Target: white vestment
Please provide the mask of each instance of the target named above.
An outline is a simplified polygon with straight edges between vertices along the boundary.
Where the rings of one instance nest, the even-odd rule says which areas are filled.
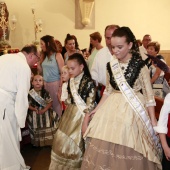
[[[109,47],[105,47],[101,49],[97,52],[97,53],[94,59],[94,61],[91,69],[90,72],[93,80],[95,80],[97,85],[98,85],[98,83],[102,84],[102,85],[106,86],[106,64],[111,61],[113,57],[108,48]]]
[[[21,135],[20,128],[23,128],[25,125],[25,121],[27,113],[28,105],[28,98],[27,98],[30,86],[31,71],[27,63],[25,56],[21,52],[17,54],[7,54],[0,57],[0,170],[25,170],[29,168],[25,164],[24,160],[20,152],[20,147],[19,142],[21,139]]]

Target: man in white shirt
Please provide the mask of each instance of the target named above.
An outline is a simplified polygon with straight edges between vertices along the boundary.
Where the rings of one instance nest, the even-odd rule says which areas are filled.
[[[147,54],[147,50],[145,49],[147,49],[147,45],[151,42],[151,36],[149,34],[145,34],[147,35],[144,35],[142,42],[142,46],[139,47],[139,50],[143,60],[144,60],[148,57],[144,54]]]
[[[99,50],[94,59],[94,61],[91,70],[92,79],[95,80],[97,86],[100,82],[100,84],[106,86],[106,64],[111,61],[113,53],[112,51],[111,42],[111,38],[113,33],[115,29],[119,28],[119,26],[117,25],[108,25],[105,29],[105,35],[106,47],[103,48]]]
[[[21,133],[20,128],[25,127],[25,121],[27,113],[28,105],[28,100],[27,98],[30,87],[31,70],[30,67],[37,63],[39,59],[39,54],[35,45],[26,45],[19,53],[15,54],[7,54],[0,56],[0,115],[0,170],[26,170],[30,168],[25,165],[25,163],[20,152],[20,145],[19,141],[21,141]]]
[[[90,71],[92,66],[93,65],[94,59],[95,58],[98,51],[102,48],[104,47],[101,45],[102,37],[100,33],[99,32],[95,32],[91,34],[90,35],[90,43],[92,44],[93,48],[91,53],[89,57],[88,58],[88,66]]]

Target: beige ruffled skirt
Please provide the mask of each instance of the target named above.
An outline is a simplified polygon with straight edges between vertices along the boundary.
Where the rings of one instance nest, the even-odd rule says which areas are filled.
[[[108,167],[104,169],[109,170],[109,163],[112,165],[112,157],[107,158],[111,151],[114,155],[121,155],[121,157],[131,157],[130,153],[132,152],[132,156],[140,157],[144,157],[141,162],[145,159],[144,164],[147,160],[154,163],[157,167],[161,169],[161,151],[160,142],[157,143],[157,145],[153,142],[150,134],[149,136],[148,130],[144,124],[131,107],[124,97],[120,92],[115,92],[110,95],[103,104],[96,112],[88,127],[85,134],[85,137],[93,139],[91,141],[93,148],[90,144],[85,155],[86,160],[88,154],[90,157],[94,154],[94,161],[92,164],[96,162],[95,159],[103,164],[99,164],[103,168],[105,164]],[[141,93],[136,93],[140,100],[145,106],[145,99]],[[104,162],[98,160],[98,156],[99,157],[104,160],[110,159],[110,162]],[[125,166],[129,160],[124,160],[121,164],[120,160],[120,166],[123,166],[123,162],[125,162]],[[113,157],[113,162],[119,160],[121,158]],[[133,163],[129,164],[129,169],[133,170]],[[115,168],[115,170],[125,170],[122,168]],[[97,154],[93,153],[95,150],[92,149],[97,148],[96,150]],[[123,152],[119,152],[119,146],[121,151],[123,147]],[[101,150],[101,152],[106,152],[105,154],[98,153]],[[146,116],[150,119],[148,113]],[[83,168],[86,166],[83,162]],[[147,167],[142,170],[147,170]],[[126,151],[129,147],[128,152]],[[154,144],[156,145],[154,148]],[[91,170],[91,168],[88,169]]]
[[[141,154],[135,151],[134,149],[120,145],[112,143],[97,139],[89,139],[88,144],[88,146],[83,159],[81,170],[160,170],[157,166],[157,164],[148,160]]]

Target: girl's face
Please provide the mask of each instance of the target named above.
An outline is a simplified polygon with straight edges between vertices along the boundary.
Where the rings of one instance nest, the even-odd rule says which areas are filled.
[[[43,86],[43,77],[39,75],[37,75],[33,77],[33,79],[32,84],[35,90],[41,90]]]
[[[129,50],[131,49],[133,44],[132,43],[131,41],[129,44],[126,42],[126,37],[112,37],[111,39],[111,43],[113,52],[117,59],[119,59],[121,61],[127,61],[125,60],[129,59],[130,55],[127,54],[129,54]]]
[[[40,46],[43,52],[47,51],[46,50],[46,46],[44,41],[40,40]]]
[[[84,66],[83,64],[80,64],[76,61],[78,60],[68,60],[67,63],[68,68],[70,76],[71,77],[75,77],[82,73]]]
[[[73,38],[72,40],[68,40],[66,46],[67,49],[71,51],[74,51],[75,49],[75,40]]]
[[[67,82],[68,81],[70,77],[68,69],[64,68],[64,70],[63,68],[61,74],[62,80],[63,82]]]
[[[156,56],[157,54],[157,50],[156,52],[154,46],[149,46],[147,49],[147,53],[152,56]]]

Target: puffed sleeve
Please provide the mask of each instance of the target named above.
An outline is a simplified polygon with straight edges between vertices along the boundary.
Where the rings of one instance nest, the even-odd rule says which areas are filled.
[[[65,101],[68,97],[68,92],[67,88],[68,86],[68,82],[66,82],[62,84],[62,90],[61,97],[61,101]]]
[[[113,89],[113,88],[110,83],[110,76],[107,70],[106,75],[106,87],[103,93],[104,94],[108,96],[112,93]]]
[[[144,96],[145,100],[146,107],[150,106],[154,106],[156,105],[154,97],[153,91],[150,80],[150,76],[148,68],[145,65],[141,70],[139,77],[140,83],[142,88],[142,92]]]
[[[164,103],[161,109],[161,110],[158,123],[156,127],[154,127],[154,130],[159,133],[163,133],[167,134],[168,130],[167,126],[168,122],[168,118],[170,111],[170,105],[169,107],[170,103],[170,93],[168,93],[165,98],[164,101]]]

